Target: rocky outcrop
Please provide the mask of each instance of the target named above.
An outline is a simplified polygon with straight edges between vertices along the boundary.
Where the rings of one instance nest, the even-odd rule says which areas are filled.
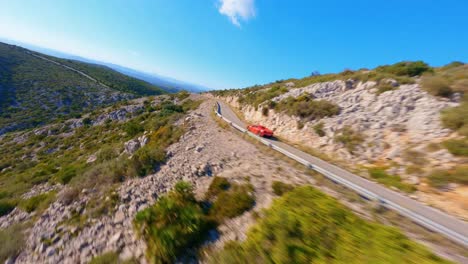
[[[338,81],[314,84],[303,88],[294,89],[271,100],[278,102],[290,96],[295,97],[305,94],[312,96],[317,100],[327,100],[339,105],[341,110],[339,115],[305,123],[303,128],[298,128],[299,118],[271,111],[266,118],[260,111],[248,106],[242,107],[242,111],[246,119],[251,122],[259,122],[275,130],[276,134],[289,140],[319,149],[329,154],[339,154],[341,159],[349,159],[363,163],[378,159],[385,159],[398,160],[406,149],[426,145],[430,142],[439,141],[450,135],[451,131],[442,127],[440,121],[440,111],[444,108],[457,105],[455,103],[438,99],[421,90],[418,84],[402,85],[397,89],[377,95],[374,82],[358,83],[350,81]],[[365,142],[351,155],[339,144],[334,141],[335,133],[346,126],[350,126],[364,137]],[[314,132],[314,127],[319,122],[323,122],[323,129],[325,136],[321,137]],[[234,106],[238,105],[234,97],[227,100]]]

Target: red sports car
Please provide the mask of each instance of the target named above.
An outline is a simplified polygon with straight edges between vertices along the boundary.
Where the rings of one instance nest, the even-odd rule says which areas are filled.
[[[263,126],[259,125],[250,125],[246,128],[251,132],[262,137],[272,137],[273,135],[273,131]]]

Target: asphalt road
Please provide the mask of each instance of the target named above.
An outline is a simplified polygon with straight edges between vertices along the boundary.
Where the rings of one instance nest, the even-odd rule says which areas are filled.
[[[457,242],[468,246],[468,223],[462,220],[458,219],[406,196],[376,183],[363,178],[322,160],[310,155],[282,142],[271,139],[265,139],[271,144],[280,147],[297,156],[320,168],[352,183],[381,197],[383,201],[387,201],[391,204],[395,204],[403,209],[399,211],[408,210],[417,217],[412,217],[414,221],[424,225],[422,222],[425,221],[425,226],[435,231],[443,233]],[[219,101],[220,107],[221,115],[245,129],[247,124],[243,123],[226,103]],[[431,223],[430,227],[426,223]],[[457,239],[453,239],[454,235]],[[440,232],[444,230],[447,232]],[[451,236],[446,234],[453,234]],[[420,216],[420,222],[418,219]]]

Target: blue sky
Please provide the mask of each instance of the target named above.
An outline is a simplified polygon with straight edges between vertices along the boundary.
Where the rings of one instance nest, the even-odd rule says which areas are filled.
[[[357,69],[363,67],[369,68],[403,60],[423,60],[433,65],[441,65],[455,60],[468,61],[468,1],[464,0],[339,0],[318,1],[314,0],[136,0],[0,0],[0,37],[12,39],[85,57],[118,64],[151,73],[155,73],[215,88],[235,88],[270,82],[279,79],[305,76],[316,70],[322,73],[341,71],[346,68]]]

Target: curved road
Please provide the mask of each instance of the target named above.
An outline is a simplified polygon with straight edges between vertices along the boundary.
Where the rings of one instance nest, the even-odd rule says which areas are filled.
[[[357,190],[369,198],[376,198],[380,200],[384,206],[394,209],[418,223],[434,231],[439,232],[458,243],[468,247],[468,223],[464,221],[451,216],[394,191],[388,189],[378,184],[351,173],[336,166],[310,155],[284,143],[270,139],[262,139],[270,144],[285,150],[297,157],[308,162],[312,168],[326,175],[333,175],[329,178],[337,179],[346,185],[352,185],[353,189]],[[219,101],[219,114],[233,123],[246,130],[246,124],[242,122],[226,103]]]

